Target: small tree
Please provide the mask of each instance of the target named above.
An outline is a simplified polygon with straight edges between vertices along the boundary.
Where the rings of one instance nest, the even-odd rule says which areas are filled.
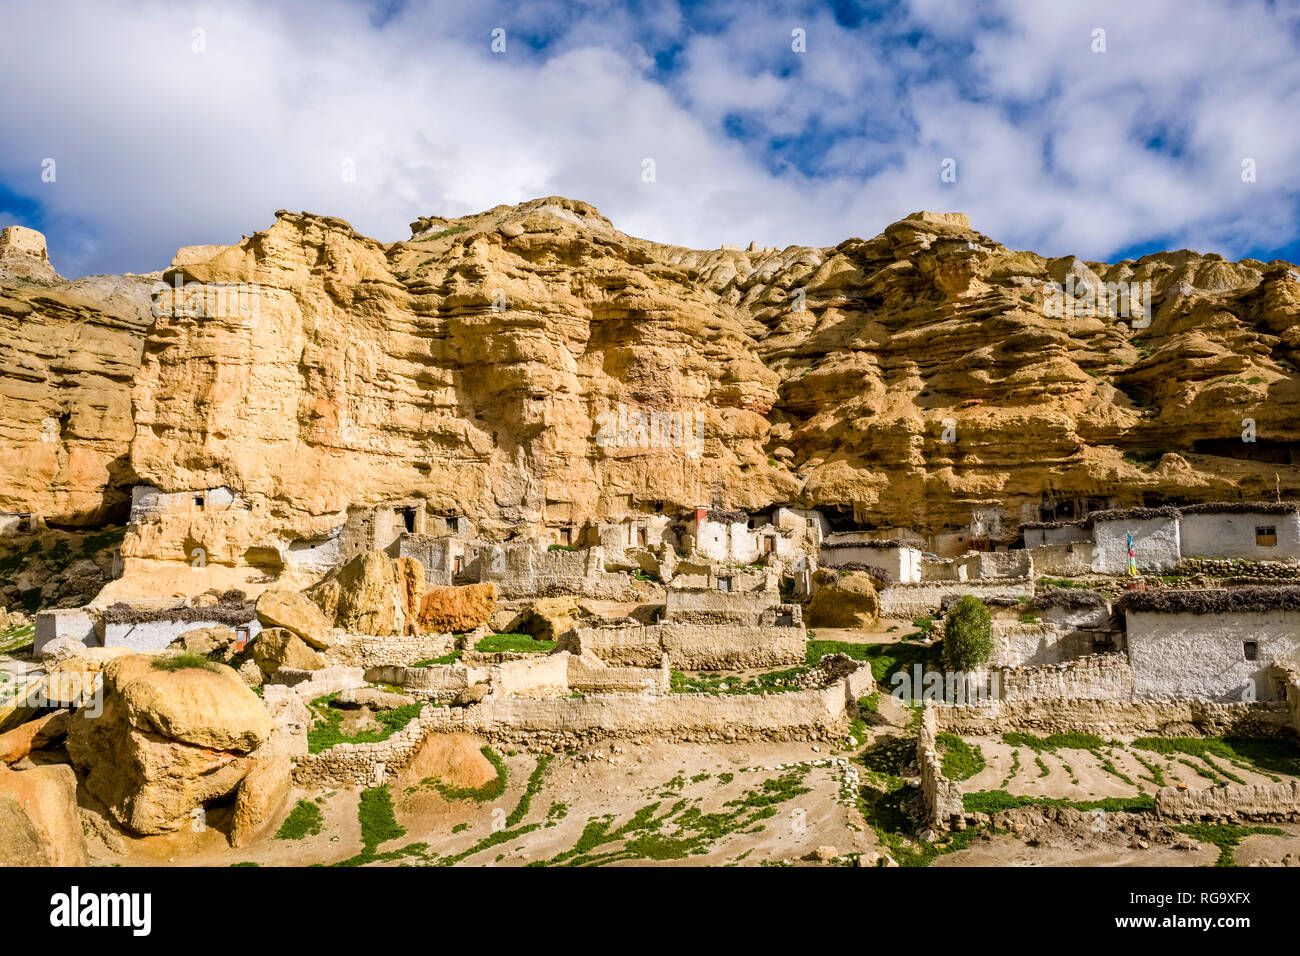
[[[991,623],[991,614],[984,602],[972,595],[964,595],[948,613],[944,623],[944,656],[948,669],[959,672],[975,670],[987,662],[992,652]]]

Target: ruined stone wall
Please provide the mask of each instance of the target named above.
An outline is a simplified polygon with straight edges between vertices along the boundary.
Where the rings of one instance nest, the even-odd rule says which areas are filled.
[[[997,670],[1001,701],[1076,699],[1131,701],[1133,696],[1133,673],[1126,655],[1121,653],[1091,655],[1068,661],[1044,666],[1007,668]]]
[[[698,624],[725,623],[756,625],[761,623],[764,612],[776,607],[781,603],[779,591],[766,591],[732,592],[717,590],[690,590],[670,588],[667,593],[664,617],[667,621]]]
[[[1088,542],[1080,543],[1052,544],[1033,547],[1030,552],[1037,573],[1054,576],[1068,576],[1092,573],[1092,544]]]
[[[372,786],[381,781],[375,765],[382,763],[388,776],[404,767],[428,733],[466,733],[540,749],[564,749],[605,738],[694,741],[793,740],[832,740],[844,737],[859,698],[875,687],[869,668],[864,666],[825,688],[758,695],[664,694],[607,694],[580,698],[512,699],[491,695],[475,706],[450,708],[430,704],[404,729],[383,742],[371,744],[341,744],[320,753],[300,756],[292,776],[297,786]]]
[[[1034,592],[1032,580],[1025,581],[898,584],[886,588],[880,592],[880,617],[909,620],[934,614],[939,610],[945,596],[971,594],[982,599],[1005,598],[1015,600],[1032,597]]]
[[[963,789],[959,783],[944,777],[942,770],[942,763],[937,751],[937,725],[934,708],[926,706],[923,712],[917,743],[917,762],[919,773],[922,804],[922,822],[924,826],[941,831],[949,829],[955,822],[964,819]]]
[[[590,666],[579,657],[570,655],[568,663],[568,683],[571,690],[589,695],[615,693],[665,694],[669,692],[671,672],[665,661],[663,666],[653,668],[643,667],[626,667]]]
[[[1086,732],[1101,735],[1219,736],[1234,733],[1266,736],[1289,732],[1291,716],[1285,703],[1218,703],[1196,700],[1164,701],[1122,701],[1118,700],[1025,698],[1017,700],[999,701],[980,707],[937,706],[935,710],[938,729],[965,735],[995,735],[1010,731],[1022,731],[1044,736],[1053,733]]]
[[[566,651],[547,655],[531,655],[526,658],[511,660],[491,667],[489,679],[497,694],[512,698],[549,698],[569,693],[568,675],[569,655]]]
[[[349,635],[342,636],[324,653],[327,662],[369,668],[384,665],[404,665],[443,657],[456,649],[456,639],[448,634],[404,635],[385,636]]]
[[[625,666],[654,667],[666,652],[672,667],[684,670],[731,670],[799,664],[804,661],[806,650],[806,631],[801,627],[755,626],[728,624],[690,624],[669,623],[640,627],[616,628],[581,628],[574,631],[572,649],[579,653],[589,651],[607,663]]]
[[[1280,822],[1300,822],[1300,781],[1292,781],[1274,784],[1216,786],[1194,791],[1170,787],[1160,788],[1155,795],[1155,810],[1158,817],[1172,821],[1209,821],[1221,823]]]

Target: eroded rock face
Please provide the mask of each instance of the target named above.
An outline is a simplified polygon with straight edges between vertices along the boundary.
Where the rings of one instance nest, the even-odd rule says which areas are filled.
[[[383,552],[369,550],[329,573],[307,593],[332,625],[352,633],[384,636],[400,632],[404,627],[397,576],[393,561]]]
[[[76,795],[77,782],[71,767],[63,764],[50,764],[19,771],[0,766],[0,861],[6,866],[89,866],[89,861],[78,810]]]
[[[433,588],[424,593],[419,610],[419,632],[424,633],[434,632],[445,633],[465,633],[487,623],[492,617],[498,595],[498,589],[495,583],[488,582],[463,586]]]
[[[73,764],[83,775],[86,789],[104,803],[115,820],[139,834],[171,832],[188,822],[193,811],[209,801],[232,792],[254,765],[248,754],[267,742],[273,726],[266,708],[231,669],[215,662],[203,668],[159,669],[148,655],[133,655],[116,658],[104,668],[103,711],[80,710],[70,722],[66,747]]]
[[[121,455],[132,423],[124,402],[100,395],[47,447],[36,434],[59,400],[134,381],[133,479],[169,491],[228,488],[236,503],[198,516],[155,515],[136,524],[122,546],[128,574],[146,577],[203,549],[210,577],[224,568],[254,569],[245,578],[286,576],[285,560],[326,545],[356,510],[400,499],[469,518],[488,538],[537,531],[543,524],[687,510],[701,503],[753,510],[778,502],[825,508],[876,526],[936,534],[979,526],[987,537],[1007,537],[1047,499],[1112,498],[1119,507],[1162,497],[1208,500],[1242,496],[1300,495],[1300,380],[1300,268],[1177,251],[1109,265],[1010,250],[972,229],[963,215],[914,214],[871,239],[850,239],[832,248],[688,250],[626,236],[587,203],[553,197],[460,218],[417,220],[419,239],[385,245],[330,217],[288,213],[234,247],[188,250],[171,269],[136,372],[126,306],[115,312],[0,278],[0,335],[14,342],[20,424],[7,440],[24,467],[0,496],[0,508],[91,513],[118,492],[103,455]],[[196,316],[173,280],[255,290],[256,311]],[[59,369],[92,358],[67,344],[93,330],[103,367],[71,382]]]
[[[0,459],[7,464],[0,472],[0,511],[30,512],[64,524],[95,525],[123,512],[136,479],[129,466],[129,448],[134,430],[130,399],[147,328],[152,321],[150,289],[159,275],[94,277],[65,281],[50,265],[41,233],[8,227],[0,235],[0,413]]]

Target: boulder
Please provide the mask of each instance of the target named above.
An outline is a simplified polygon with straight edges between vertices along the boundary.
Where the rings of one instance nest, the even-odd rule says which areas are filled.
[[[77,805],[77,780],[72,768],[65,764],[51,764],[20,771],[0,767],[0,861],[3,865],[88,866],[89,860]]]
[[[814,574],[815,591],[805,613],[805,623],[809,626],[853,628],[869,627],[877,621],[879,610],[879,599],[874,585],[869,575],[859,572],[847,573],[823,569]]]
[[[43,663],[57,662],[76,655],[88,648],[81,640],[69,636],[55,637],[43,645],[39,657]]]
[[[526,633],[540,640],[557,640],[559,635],[580,625],[583,620],[592,616],[574,597],[540,598],[521,611],[519,625],[520,633]]]
[[[331,570],[321,581],[305,592],[333,625],[350,633],[381,636],[394,635],[399,618],[397,578],[393,562],[384,552],[372,550],[358,555],[340,567]]]
[[[66,710],[58,710],[51,713],[44,714],[0,735],[0,762],[9,765],[25,758],[34,750],[40,750],[60,741],[66,737],[70,713]]]
[[[371,687],[344,689],[332,703],[336,706],[368,707],[372,710],[390,710],[416,703],[415,697]]]
[[[236,633],[228,627],[222,626],[191,629],[183,633],[168,645],[168,650],[177,650],[213,659],[231,665],[240,653],[235,650],[238,640]]]
[[[491,689],[488,684],[475,684],[458,691],[453,701],[453,705],[461,707],[481,702],[489,693]]]
[[[262,831],[279,822],[284,813],[292,785],[292,757],[284,750],[268,743],[265,753],[259,752],[253,756],[253,767],[240,783],[237,792],[229,832],[229,841],[232,847],[238,848],[246,846]]]
[[[256,604],[256,611],[259,622],[266,628],[282,628],[291,632],[312,648],[319,650],[328,649],[331,644],[330,625],[321,609],[303,593],[285,590],[273,589],[261,593]]]
[[[394,558],[394,571],[396,576],[398,600],[406,623],[405,630],[407,634],[415,634],[426,580],[424,565],[416,559],[408,557]]]
[[[324,668],[324,662],[319,653],[311,648],[298,636],[287,629],[274,627],[262,630],[252,644],[253,657],[261,672],[269,677],[283,667],[301,670],[318,670]]]
[[[398,777],[398,785],[402,787],[418,785],[426,779],[433,778],[448,786],[459,789],[478,789],[497,778],[498,771],[482,752],[483,740],[464,734],[439,734],[430,734],[417,749]]]
[[[105,670],[105,694],[119,699],[132,726],[179,742],[212,749],[246,753],[257,748],[270,737],[272,725],[264,705],[231,668],[218,663],[172,670],[154,663],[166,659],[139,655],[115,659]]]
[[[70,718],[66,746],[73,765],[83,774],[86,791],[104,803],[114,820],[140,834],[172,832],[187,823],[196,807],[233,792],[254,765],[248,754],[266,742],[272,731],[271,715],[231,668],[218,663],[168,670],[165,657],[130,655],[114,659],[104,668],[102,706],[97,712],[85,707]]]
[[[418,629],[420,633],[465,633],[489,622],[492,618],[499,592],[498,585],[489,582],[460,586],[435,587],[424,593],[418,610]]]

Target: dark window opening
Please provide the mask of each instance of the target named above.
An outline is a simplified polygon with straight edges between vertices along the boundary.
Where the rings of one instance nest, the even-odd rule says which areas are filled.
[[[1257,526],[1255,529],[1255,540],[1256,546],[1265,547],[1273,547],[1277,546],[1276,526]]]
[[[1258,658],[1258,644],[1254,641],[1248,641],[1243,643],[1244,656],[1246,661],[1256,661]]]
[[[454,516],[447,519],[447,527],[450,533],[458,533],[460,529],[459,517],[454,517]]]
[[[562,528],[559,533],[560,541],[561,545],[572,546],[573,533],[571,528]]]
[[[415,528],[415,508],[403,508],[401,513],[404,527],[407,532],[414,532]]]
[[[732,588],[732,579],[729,577],[718,577],[718,590],[726,592],[730,592]]]
[[[193,502],[195,507],[201,509],[203,508],[205,499],[203,494],[195,494],[193,497]]]

